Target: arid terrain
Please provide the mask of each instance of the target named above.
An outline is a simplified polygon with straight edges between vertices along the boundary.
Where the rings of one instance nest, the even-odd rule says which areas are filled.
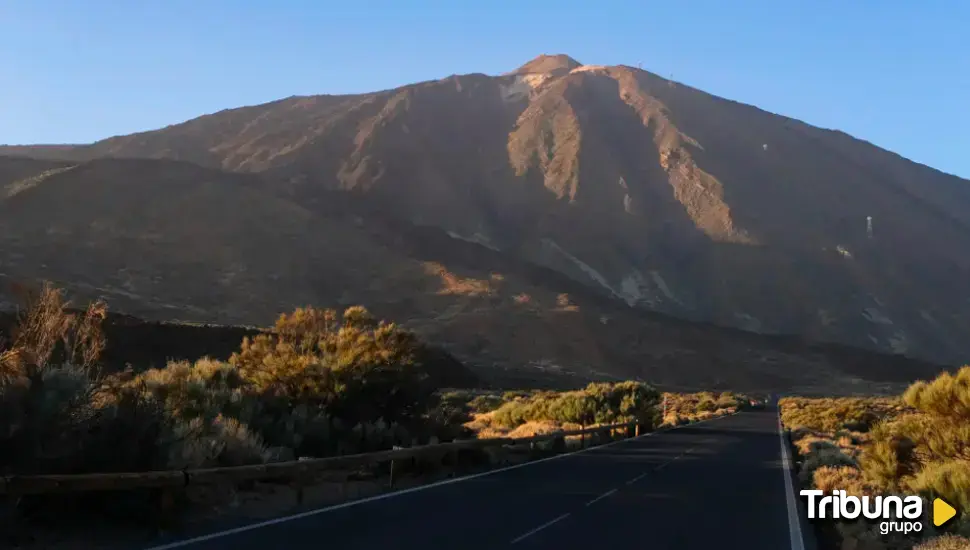
[[[970,357],[970,213],[970,184],[836,131],[826,130],[718,97],[628,66],[587,66],[565,56],[542,56],[505,75],[467,74],[365,95],[298,97],[220,112],[150,132],[116,137],[88,145],[1,148],[0,189],[0,280],[52,280],[82,300],[103,295],[114,310],[149,320],[262,325],[298,305],[344,306],[363,303],[377,314],[400,322],[478,369],[533,375],[568,372],[589,376],[633,378],[690,389],[835,388],[842,392],[877,388],[871,382],[902,383],[938,373],[939,365],[809,343],[834,342],[951,365]],[[751,333],[798,335],[774,338]]]

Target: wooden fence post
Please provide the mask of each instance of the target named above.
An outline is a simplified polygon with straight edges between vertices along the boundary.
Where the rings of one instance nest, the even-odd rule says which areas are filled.
[[[294,480],[296,492],[295,491],[296,502],[298,506],[303,506],[305,499],[306,475],[302,473],[298,473]]]
[[[389,488],[393,488],[394,484],[395,465],[395,461],[393,458],[390,462],[389,480],[388,484]],[[392,450],[400,450],[404,448],[403,446],[392,445]],[[416,457],[412,457],[412,461],[416,462]]]
[[[159,511],[157,517],[157,527],[159,531],[165,531],[169,529],[173,526],[174,520],[176,497],[175,487],[163,487],[158,490],[158,501]]]
[[[553,452],[564,452],[566,449],[566,440],[564,435],[560,435],[553,439]]]

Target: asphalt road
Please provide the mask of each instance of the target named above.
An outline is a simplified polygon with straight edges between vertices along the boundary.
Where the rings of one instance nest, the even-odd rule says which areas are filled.
[[[685,550],[728,548],[787,550],[791,548],[787,505],[776,411],[771,408],[717,419],[524,466],[283,520],[244,530],[237,530],[154,548],[198,550],[330,549],[401,550],[542,549],[639,548]]]

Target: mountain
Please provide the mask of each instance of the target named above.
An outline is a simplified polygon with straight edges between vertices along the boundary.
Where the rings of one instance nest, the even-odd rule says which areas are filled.
[[[325,296],[317,285],[335,272],[329,255],[344,251],[378,222],[335,226],[335,204],[350,200],[418,232],[433,229],[510,263],[539,266],[612,300],[609,309],[636,316],[641,309],[763,333],[787,333],[953,364],[970,357],[970,254],[970,182],[933,170],[840,132],[821,129],[624,66],[588,66],[562,55],[541,56],[505,75],[468,74],[362,95],[293,97],[271,103],[223,111],[157,130],[69,148],[0,150],[83,164],[54,178],[78,178],[93,167],[106,171],[83,186],[115,184],[100,192],[117,198],[99,214],[105,221],[145,197],[144,190],[186,184],[185,193],[200,193],[170,165],[98,165],[95,159],[147,159],[192,162],[227,187],[239,186],[272,198],[225,205],[264,220],[277,219],[270,209],[300,208],[299,223],[285,216],[286,237],[276,236],[268,225],[261,236],[285,268],[272,271],[293,285],[273,291],[299,302]],[[236,231],[257,231],[247,222],[199,237],[193,222],[171,230],[198,236],[185,261],[214,249],[205,269],[252,275],[254,258],[243,254]],[[408,280],[405,276],[384,277],[399,262],[410,265],[393,243],[378,250],[362,240],[340,266],[376,280]],[[225,295],[203,293],[202,297],[173,304],[173,310],[228,314]],[[219,292],[266,296],[266,278],[257,278],[244,290],[227,283]],[[117,274],[142,252],[134,246],[124,261],[104,263],[103,274]],[[29,245],[51,232],[39,225],[31,238],[21,237],[19,254],[33,259]],[[172,266],[167,276],[198,285],[201,270],[182,270]],[[349,300],[370,298],[354,275],[345,282]],[[62,248],[79,242],[81,232],[63,233]],[[316,249],[328,268],[321,268],[303,255]],[[48,187],[51,202],[61,193],[44,184],[29,188],[36,194]],[[10,222],[3,229],[15,235],[26,230]],[[22,191],[7,201],[12,205],[29,197]],[[55,266],[57,253],[49,251],[44,262]],[[168,214],[185,216],[179,203]],[[150,233],[165,242],[166,232]]]
[[[485,380],[508,386],[571,384],[584,379],[640,378],[672,388],[727,388],[765,391],[796,388],[806,391],[872,391],[936,373],[940,365],[682,321],[629,306],[596,289],[548,268],[452,236],[438,228],[415,225],[352,194],[332,192],[311,208],[274,196],[274,188],[254,175],[230,173],[178,161],[133,159],[101,159],[52,168],[48,162],[0,157],[0,167],[35,163],[39,176],[0,184],[0,290],[15,282],[51,279],[79,301],[103,296],[113,309],[154,321],[183,320],[189,325],[113,324],[117,363],[158,361],[179,352],[224,355],[246,331],[229,327],[199,328],[197,322],[268,325],[278,313],[307,303],[335,307],[365,302],[378,316],[395,319],[466,362]]]

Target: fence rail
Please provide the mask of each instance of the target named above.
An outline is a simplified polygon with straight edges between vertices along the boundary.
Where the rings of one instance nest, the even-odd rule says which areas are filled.
[[[640,434],[640,425],[636,423],[624,423],[577,430],[552,432],[524,438],[499,438],[458,440],[451,442],[367,453],[232,467],[125,473],[104,473],[69,475],[40,475],[0,477],[0,493],[13,496],[59,493],[186,487],[190,485],[259,480],[305,480],[312,474],[328,470],[369,466],[401,460],[428,457],[442,457],[461,450],[530,444],[569,437],[608,433],[612,436],[617,430],[626,429],[626,438]]]

